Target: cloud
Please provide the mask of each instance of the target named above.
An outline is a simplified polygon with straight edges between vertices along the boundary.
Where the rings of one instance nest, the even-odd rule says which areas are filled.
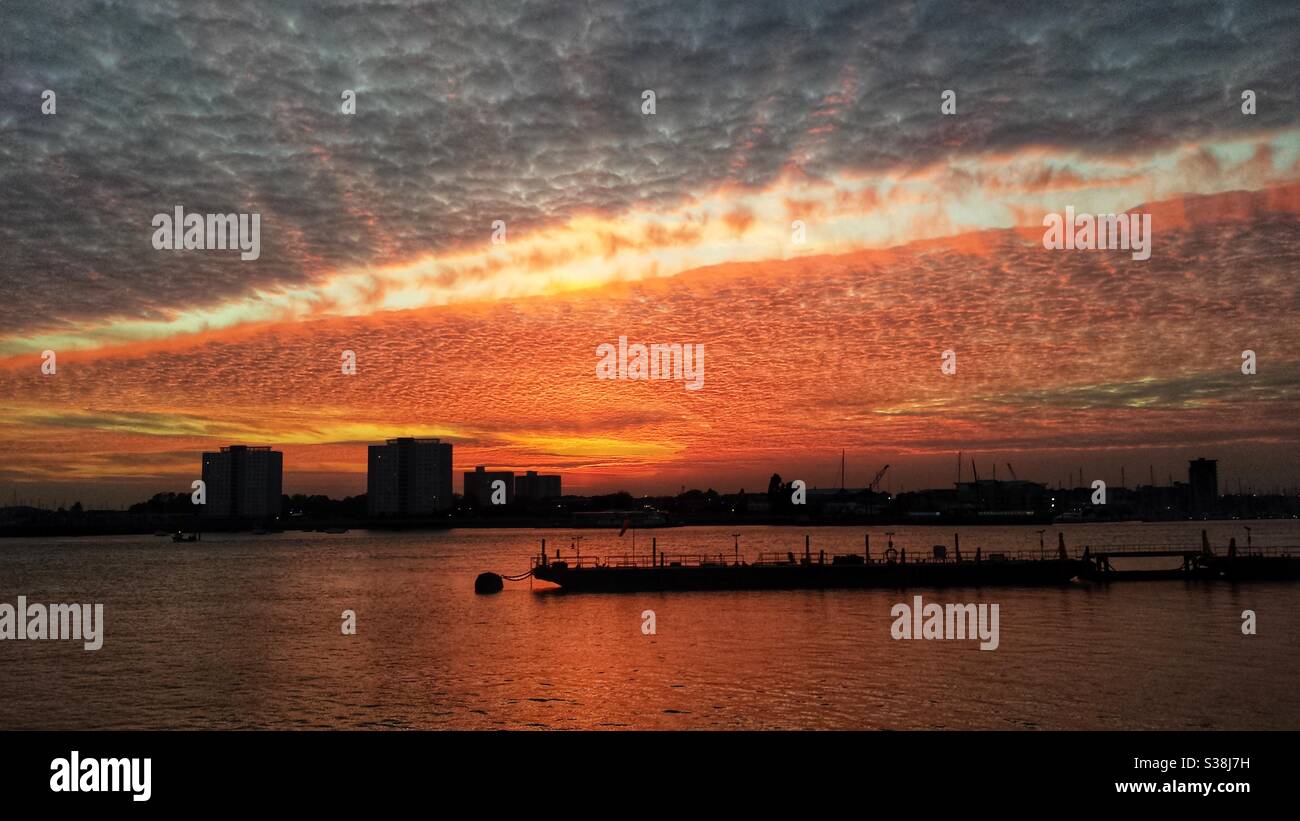
[[[666,278],[612,283],[595,291],[366,316],[320,318],[177,341],[167,347],[109,349],[61,358],[58,376],[42,376],[35,356],[0,368],[0,419],[0,460],[40,477],[109,475],[136,470],[109,457],[119,452],[198,451],[236,442],[280,444],[291,471],[362,470],[363,442],[410,434],[446,436],[455,442],[458,470],[478,464],[575,472],[595,486],[676,486],[704,473],[750,485],[780,464],[804,466],[839,454],[890,451],[923,458],[954,450],[997,449],[1035,454],[1046,463],[1060,453],[1128,448],[1259,448],[1254,468],[1285,477],[1298,443],[1293,411],[1300,388],[1299,338],[1294,316],[1300,285],[1288,272],[1300,269],[1299,201],[1269,191],[1153,204],[1156,214],[1188,214],[1182,221],[1157,219],[1153,257],[1141,263],[1125,252],[1045,251],[1040,235],[1007,229],[880,250],[713,266]],[[596,348],[621,336],[633,341],[705,344],[705,389],[685,392],[680,383],[596,380]],[[959,372],[950,378],[939,373],[940,353],[956,350]],[[1241,375],[1241,351],[1255,350],[1260,373]],[[357,353],[357,375],[340,373],[342,350]]]
[[[196,325],[236,321],[221,309],[264,294],[317,292],[324,278],[344,271],[367,272],[484,247],[492,219],[505,219],[516,237],[583,216],[680,209],[704,190],[763,190],[794,171],[811,181],[944,164],[956,158],[1021,152],[1035,146],[1085,156],[1134,154],[1296,128],[1293,38],[1300,11],[1286,4],[1090,4],[1087,9],[1021,6],[1012,17],[1000,3],[874,5],[755,2],[574,5],[550,2],[464,2],[435,4],[176,2],[5,6],[0,14],[6,36],[0,52],[0,242],[5,249],[0,328],[75,333],[89,320]],[[179,205],[198,212],[252,211],[262,214],[263,254],[257,264],[241,264],[234,255],[162,253],[148,245],[150,217]],[[472,291],[492,267],[439,266],[433,286]],[[1259,94],[1259,114],[1247,125],[1237,109],[1244,86]],[[959,117],[937,117],[940,90],[957,90]],[[648,87],[658,92],[658,113],[642,117],[639,94]],[[40,91],[58,92],[58,115],[39,114]],[[393,283],[377,283],[372,293],[342,298],[384,303]],[[339,111],[343,88],[358,91],[357,115]],[[1046,189],[1071,179],[1064,169],[1031,182]]]

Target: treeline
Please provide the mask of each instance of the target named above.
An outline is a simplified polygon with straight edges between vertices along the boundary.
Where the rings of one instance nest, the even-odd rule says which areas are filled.
[[[362,494],[338,500],[321,494],[299,494],[289,495],[281,495],[281,517],[305,516],[312,518],[360,518],[366,516],[366,495]],[[191,514],[197,512],[189,493],[163,492],[154,495],[148,500],[131,505],[127,512],[135,514]]]

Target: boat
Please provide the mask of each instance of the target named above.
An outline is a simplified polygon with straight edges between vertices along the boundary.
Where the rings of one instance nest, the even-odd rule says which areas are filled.
[[[176,531],[172,536],[172,541],[177,543],[186,542],[197,542],[200,538],[200,534],[196,533],[187,534],[181,531]]]

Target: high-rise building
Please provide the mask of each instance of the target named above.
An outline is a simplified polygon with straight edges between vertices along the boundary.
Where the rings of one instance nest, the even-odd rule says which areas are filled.
[[[468,471],[464,472],[464,489],[463,494],[466,500],[480,506],[487,506],[492,503],[493,485],[494,481],[502,481],[504,485],[504,503],[508,504],[515,499],[515,477],[512,471],[487,471],[484,466],[477,466],[473,472]]]
[[[266,446],[251,446],[233,445],[221,448],[219,452],[206,452],[202,454],[202,476],[205,486],[206,502],[203,508],[203,515],[214,517],[237,517],[257,519],[273,519],[281,514],[283,454]]]
[[[1218,507],[1217,460],[1200,458],[1189,461],[1189,477],[1190,509],[1193,514],[1202,514],[1214,512]]]
[[[515,496],[520,500],[537,500],[561,497],[561,477],[557,475],[540,475],[533,471],[528,471],[523,475],[517,476],[515,482]]]
[[[435,439],[405,437],[387,440],[386,444],[368,446],[367,512],[373,516],[426,516],[452,507],[452,445]]]

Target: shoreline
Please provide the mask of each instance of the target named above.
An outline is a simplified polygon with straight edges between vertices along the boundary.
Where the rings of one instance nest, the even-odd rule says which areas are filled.
[[[106,536],[139,536],[165,538],[176,532],[214,534],[273,535],[287,533],[310,533],[331,530],[382,532],[404,532],[493,529],[531,531],[592,531],[617,532],[620,528],[583,523],[526,518],[422,520],[399,521],[327,520],[304,522],[288,527],[270,527],[260,532],[246,523],[186,521],[164,523],[151,516],[147,522],[125,523],[121,527],[17,526],[0,528],[0,539],[101,537]],[[694,527],[781,528],[801,529],[906,527],[947,531],[953,528],[974,529],[1017,527],[1038,528],[1065,528],[1083,525],[1150,525],[1209,524],[1300,521],[1297,517],[1255,518],[1161,519],[1157,520],[1125,519],[1057,522],[958,519],[941,521],[856,520],[806,521],[773,518],[762,521],[718,518],[684,521],[646,527],[628,528],[628,532],[651,533]]]

